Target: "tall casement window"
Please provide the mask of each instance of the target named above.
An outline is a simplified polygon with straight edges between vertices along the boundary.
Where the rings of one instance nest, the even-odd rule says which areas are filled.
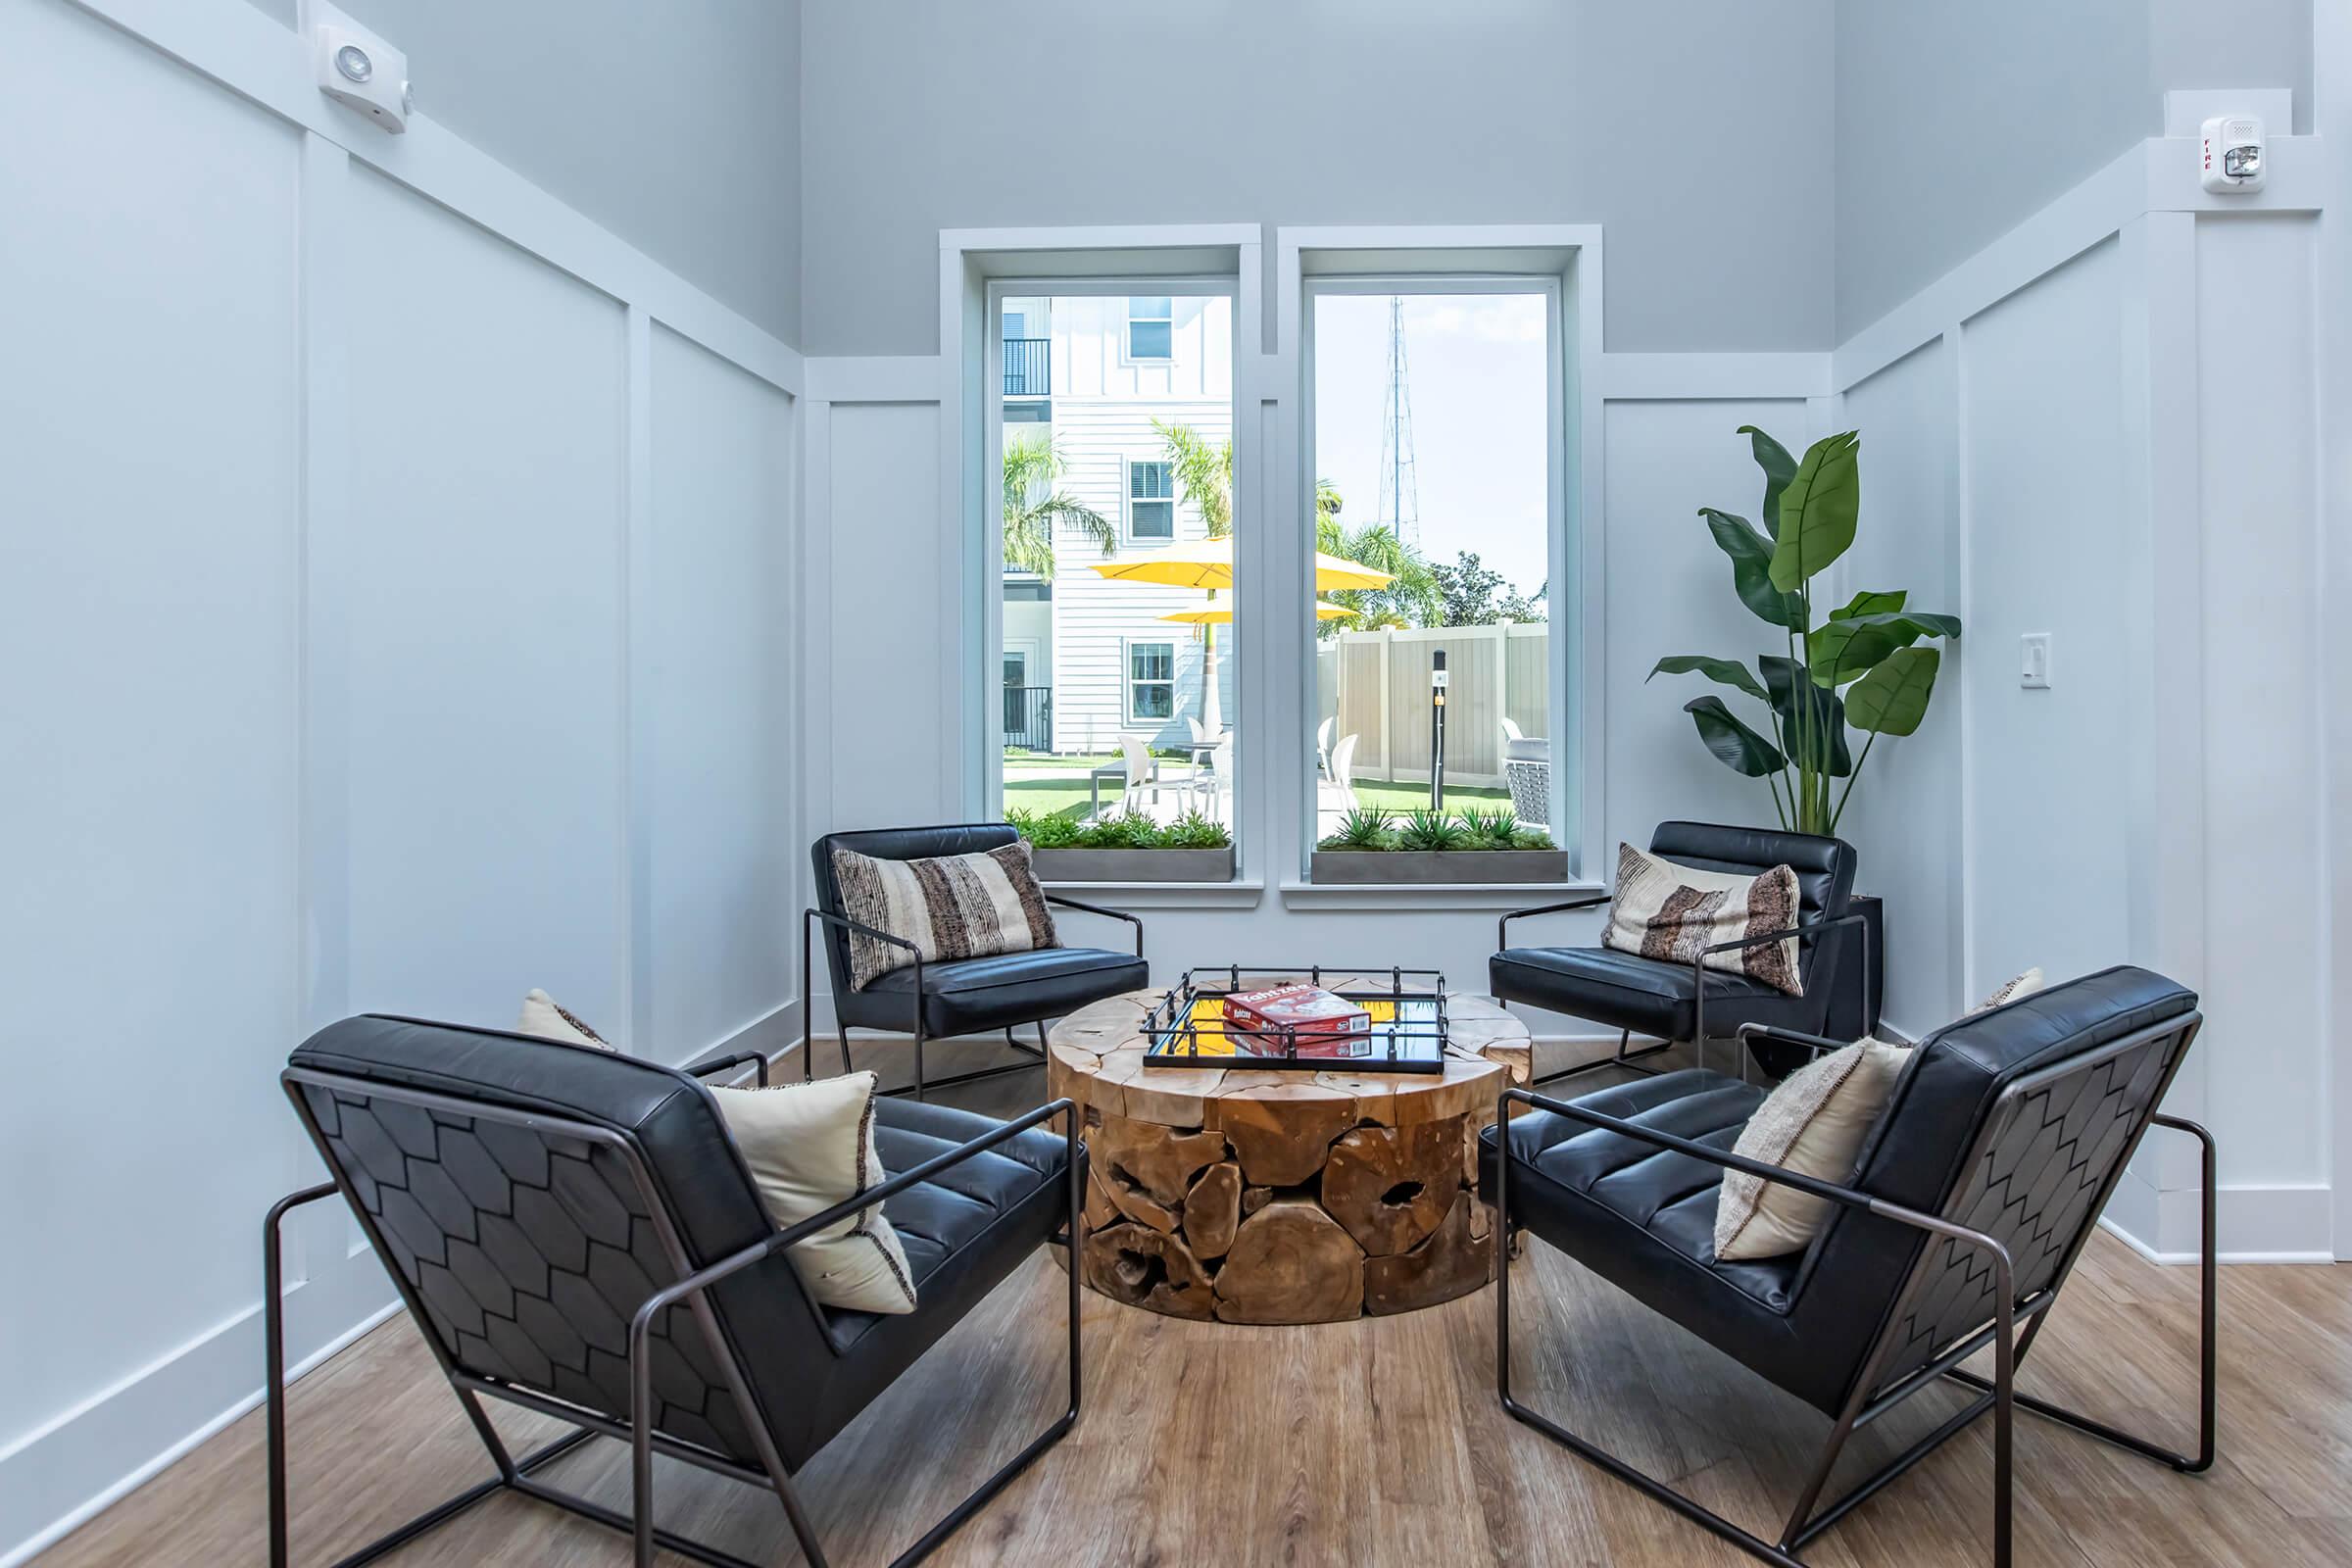
[[[995,661],[1004,684],[989,706],[1001,716],[1002,760],[993,760],[1004,808],[1071,822],[1133,811],[1168,823],[1195,809],[1231,825],[1237,820],[1232,741],[1238,687],[1234,616],[1233,298],[1224,280],[1137,295],[1128,281],[1096,286],[990,284],[989,339],[1001,347],[985,462],[996,464],[1001,487]],[[1141,788],[1156,764],[1161,787]]]
[[[1560,500],[1559,292],[1554,279],[1325,279],[1310,285],[1312,543],[1316,556],[1312,623],[1313,824],[1316,841],[1363,828],[1367,812],[1438,808],[1496,833],[1517,831],[1525,843],[1561,831],[1562,770],[1572,762],[1553,732],[1569,653],[1553,612],[1552,545]]]

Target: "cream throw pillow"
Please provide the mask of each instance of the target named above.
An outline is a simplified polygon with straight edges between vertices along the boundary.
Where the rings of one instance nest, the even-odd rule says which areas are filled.
[[[555,1002],[544,990],[534,988],[526,994],[516,1028],[517,1032],[611,1052],[616,1050],[587,1024]]]
[[[1758,1107],[1736,1143],[1734,1152],[1832,1183],[1851,1179],[1864,1140],[1886,1104],[1907,1052],[1879,1042],[1866,1040],[1820,1057],[1786,1078]],[[1827,1220],[1832,1201],[1739,1171],[1727,1171],[1720,1190],[1714,1248],[1719,1260],[1746,1260],[1776,1256],[1805,1249]]]
[[[2030,968],[1997,988],[1983,1002],[1962,1016],[1967,1017],[1987,1011],[2044,989],[2046,984],[2043,971],[2038,965]]]
[[[779,1227],[788,1228],[886,1180],[874,1136],[875,1073],[862,1071],[832,1078],[761,1089],[711,1088],[723,1119],[744,1157],[768,1213]],[[893,1314],[912,1312],[916,1296],[903,1248],[878,1202],[793,1246],[792,1259],[817,1300],[825,1305]]]

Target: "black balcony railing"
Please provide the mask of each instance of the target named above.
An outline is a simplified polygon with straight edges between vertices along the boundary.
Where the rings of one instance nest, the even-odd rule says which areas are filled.
[[[1004,743],[1007,748],[1047,753],[1053,748],[1051,687],[1007,685],[1002,688]]]
[[[1009,397],[1044,397],[1051,395],[1050,357],[1050,339],[1023,337],[1003,339],[1004,395]]]

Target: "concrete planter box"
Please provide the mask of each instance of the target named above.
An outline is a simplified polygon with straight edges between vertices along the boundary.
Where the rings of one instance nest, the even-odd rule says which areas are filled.
[[[1482,883],[1560,883],[1568,876],[1568,853],[1561,849],[1546,850],[1446,851],[1312,851],[1309,879],[1317,885],[1354,885],[1371,884],[1435,885]]]
[[[1232,881],[1235,870],[1235,850],[1231,846],[1214,849],[1035,849],[1032,856],[1034,868],[1041,881],[1051,883],[1224,882]]]

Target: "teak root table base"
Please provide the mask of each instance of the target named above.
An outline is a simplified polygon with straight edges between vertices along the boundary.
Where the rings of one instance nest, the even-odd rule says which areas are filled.
[[[1448,1059],[1443,1075],[1145,1066],[1142,1017],[1165,993],[1146,990],[1092,1004],[1053,1029],[1049,1042],[1050,1092],[1081,1106],[1091,1163],[1081,1256],[1085,1283],[1102,1296],[1177,1317],[1253,1324],[1316,1323],[1414,1310],[1467,1294],[1494,1278],[1495,1251],[1490,1209],[1476,1196],[1477,1142],[1506,1083],[1529,1082],[1532,1051],[1526,1027],[1488,998],[1448,994]]]

